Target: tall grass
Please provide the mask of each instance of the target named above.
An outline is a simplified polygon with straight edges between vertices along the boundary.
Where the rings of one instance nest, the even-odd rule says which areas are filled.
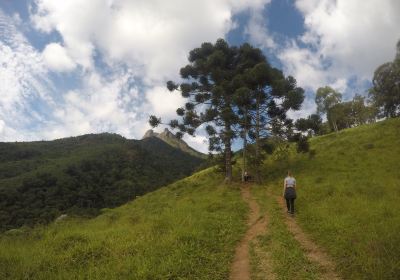
[[[0,237],[0,279],[226,279],[229,274],[229,266],[237,242],[244,231],[247,208],[241,199],[238,188],[221,186],[222,178],[211,170],[206,170],[147,195],[116,209],[104,209],[102,215],[92,220],[71,219],[53,224],[47,227],[12,232]]]
[[[312,139],[310,144],[313,154],[292,155],[289,161],[278,163],[270,160],[265,163],[264,172],[269,185],[274,185],[274,192],[280,195],[282,191],[282,181],[287,169],[291,169],[296,177],[298,185],[298,199],[296,200],[297,218],[302,227],[314,237],[336,260],[339,270],[346,279],[398,279],[400,272],[400,165],[400,119],[393,119],[371,125],[367,125]]]

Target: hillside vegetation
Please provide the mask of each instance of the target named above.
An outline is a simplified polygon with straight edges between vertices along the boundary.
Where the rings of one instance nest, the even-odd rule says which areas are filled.
[[[339,270],[346,279],[397,279],[400,272],[399,258],[400,252],[400,174],[399,170],[400,154],[400,119],[390,119],[376,124],[366,125],[311,139],[309,154],[291,154],[289,161],[275,161],[271,159],[264,163],[265,189],[282,196],[282,180],[287,169],[291,169],[298,183],[298,198],[296,202],[297,214],[296,219],[307,232],[335,258]]]
[[[400,158],[400,119],[393,119],[370,125],[366,125],[311,139],[309,153],[297,154],[294,146],[287,158],[276,159],[276,154],[268,157],[263,166],[264,184],[252,186],[252,193],[268,221],[266,233],[258,238],[258,244],[250,244],[250,255],[254,279],[264,279],[262,266],[265,262],[262,258],[266,256],[277,279],[320,279],[324,273],[323,268],[309,259],[307,252],[288,229],[285,216],[278,202],[282,193],[282,180],[289,168],[297,179],[298,189],[295,220],[313,240],[331,256],[336,265],[337,273],[344,279],[397,279],[399,274],[400,237],[400,174],[397,169]],[[239,185],[233,184],[229,186],[222,184],[223,177],[211,168],[144,196],[116,209],[102,209],[103,214],[94,219],[71,218],[32,230],[23,228],[0,234],[0,279],[166,279],[227,279],[234,254],[234,249],[246,230],[247,207],[240,196]],[[234,175],[239,180],[238,169]]]
[[[69,219],[31,230],[22,229],[4,234],[0,238],[0,279],[175,279],[227,279],[229,272],[229,264],[236,244],[245,228],[246,207],[241,198],[237,187],[220,186],[221,177],[211,170],[206,170],[190,177],[137,199],[121,207],[112,210],[103,209],[103,214],[94,219]]]
[[[204,161],[172,146],[155,137],[147,138],[139,141],[126,139],[116,134],[100,134],[98,135],[87,135],[50,141],[14,143],[0,143],[0,232],[25,225],[33,225],[39,223],[47,223],[63,213],[90,215],[98,214],[100,208],[119,206],[138,196],[191,174]]]

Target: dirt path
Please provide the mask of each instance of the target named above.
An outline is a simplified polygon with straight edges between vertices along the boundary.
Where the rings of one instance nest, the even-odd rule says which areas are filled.
[[[296,240],[298,241],[305,251],[308,258],[312,261],[320,265],[323,270],[322,272],[321,279],[332,280],[341,279],[335,271],[335,267],[334,263],[330,260],[329,256],[310,239],[303,231],[299,226],[293,217],[287,215],[286,206],[284,200],[280,197],[276,197],[276,198],[284,213],[285,218],[285,222],[289,230],[293,235]]]
[[[249,186],[244,186],[241,190],[242,197],[246,203],[248,203],[250,210],[250,212],[247,224],[248,224],[248,229],[240,243],[236,249],[234,260],[231,267],[230,278],[232,280],[251,280],[250,274],[251,275],[249,252],[249,243],[253,240],[259,235],[265,233],[267,224],[267,221],[265,217],[261,217],[259,207],[256,201],[252,198]]]

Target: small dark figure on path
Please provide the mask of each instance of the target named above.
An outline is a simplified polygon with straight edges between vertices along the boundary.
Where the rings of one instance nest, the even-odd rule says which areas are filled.
[[[296,181],[294,177],[293,178],[290,171],[289,170],[287,176],[284,180],[283,196],[286,200],[287,207],[288,213],[293,214],[294,214],[294,201],[296,198]]]
[[[246,170],[244,173],[244,182],[246,182],[250,181],[251,177]]]

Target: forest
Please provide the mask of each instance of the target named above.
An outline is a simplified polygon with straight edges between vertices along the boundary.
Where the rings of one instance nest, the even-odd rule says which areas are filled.
[[[166,184],[190,174],[205,161],[201,158],[193,156],[169,145],[160,139],[153,137],[140,140],[128,140],[119,135],[105,133],[73,137],[51,141],[47,141],[16,143],[0,143],[0,150],[1,159],[0,168],[0,219],[1,231],[19,227],[24,225],[29,226],[48,223],[63,214],[86,216],[96,216],[102,208],[113,208]]]

